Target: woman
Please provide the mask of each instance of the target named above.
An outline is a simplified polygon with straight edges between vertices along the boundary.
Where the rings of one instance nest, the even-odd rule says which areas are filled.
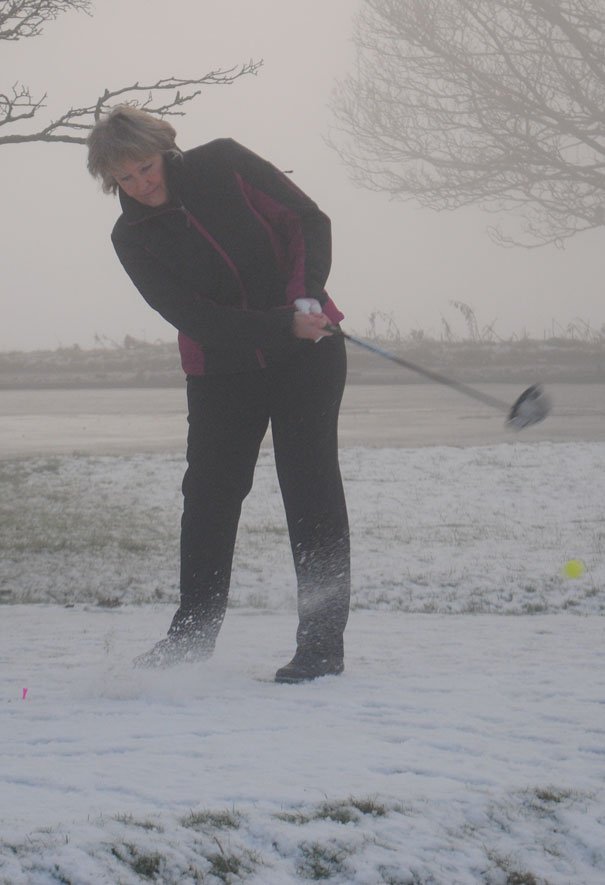
[[[119,193],[122,210],[111,237],[120,262],[146,301],[177,329],[182,363],[187,379],[189,426],[181,535],[180,604],[165,638],[136,660],[137,665],[153,667],[203,659],[211,654],[226,611],[235,541],[242,502],[250,490],[260,445],[270,422],[276,461],[297,579],[299,621],[294,659],[276,672],[276,682],[299,682],[344,670],[343,634],[349,611],[350,581],[348,521],[337,453],[337,419],[346,376],[344,340],[330,331],[343,317],[324,290],[331,263],[330,221],[313,202],[276,168],[231,139],[220,139],[184,152],[176,148],[174,127],[144,111],[123,105],[96,123],[88,138],[88,169],[101,180],[105,193]]]

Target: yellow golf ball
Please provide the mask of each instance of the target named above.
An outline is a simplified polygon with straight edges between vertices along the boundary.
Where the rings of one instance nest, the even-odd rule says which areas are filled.
[[[563,571],[566,577],[574,579],[582,576],[585,571],[585,565],[580,559],[571,559],[564,564]]]

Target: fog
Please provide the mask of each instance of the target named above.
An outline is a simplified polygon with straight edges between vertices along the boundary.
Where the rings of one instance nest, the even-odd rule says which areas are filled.
[[[491,242],[486,231],[495,218],[476,209],[440,214],[353,187],[338,156],[324,141],[336,125],[328,104],[337,79],[344,77],[353,64],[352,20],[361,0],[213,0],[128,0],[102,0],[91,17],[73,12],[48,25],[41,38],[1,44],[0,89],[7,90],[17,81],[30,85],[33,94],[49,93],[40,121],[71,107],[91,103],[102,90],[167,76],[197,77],[214,68],[234,66],[253,58],[265,62],[257,77],[245,77],[228,87],[207,87],[176,123],[179,147],[185,149],[220,136],[232,136],[284,169],[293,169],[293,178],[330,215],[333,224],[334,260],[329,292],[345,313],[347,330],[363,335],[374,310],[391,316],[402,334],[421,329],[427,334],[439,335],[444,317],[457,333],[464,334],[463,320],[450,301],[459,299],[473,306],[480,327],[492,325],[502,337],[526,333],[537,338],[564,327],[578,317],[598,329],[604,322],[600,232],[578,235],[563,249],[502,249]],[[73,345],[93,347],[96,336],[120,343],[126,334],[150,340],[174,338],[174,331],[143,302],[116,260],[108,237],[119,208],[115,198],[104,196],[85,170],[86,152],[83,146],[36,144],[0,147],[0,240],[2,253],[0,350],[29,350]]]

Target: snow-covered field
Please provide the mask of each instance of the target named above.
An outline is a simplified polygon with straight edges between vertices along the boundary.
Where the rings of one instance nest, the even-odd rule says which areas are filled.
[[[129,661],[165,631],[176,599],[177,546],[182,458],[174,455],[66,456],[1,461],[2,554],[1,607],[0,881],[4,883],[213,883],[243,881],[263,885],[325,880],[337,883],[444,883],[600,885],[605,881],[605,443],[515,442],[467,448],[346,449],[341,453],[353,539],[354,596],[345,674],[300,686],[275,685],[270,677],[294,650],[294,582],[271,452],[262,450],[254,490],[245,504],[237,550],[231,605],[213,661],[157,674],[133,670]],[[571,558],[583,560],[587,572],[577,580],[564,577],[563,564]]]
[[[492,612],[515,614],[572,610],[580,614],[605,614],[605,443],[519,443],[463,448],[378,449],[350,448],[342,450],[341,461],[350,514],[353,556],[353,606],[442,613]],[[183,456],[146,454],[127,456],[62,456],[0,461],[0,478],[3,560],[0,575],[0,593],[11,602],[104,603],[177,602],[178,542]],[[235,562],[232,605],[277,610],[294,607],[294,578],[272,451],[261,450],[253,491],[244,504]],[[561,572],[565,561],[581,558],[588,568],[581,579],[569,582]]]

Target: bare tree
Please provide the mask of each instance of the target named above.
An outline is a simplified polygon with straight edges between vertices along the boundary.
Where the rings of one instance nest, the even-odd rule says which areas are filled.
[[[263,62],[249,62],[234,68],[213,70],[196,79],[162,78],[147,84],[136,82],[128,86],[106,89],[88,105],[83,107],[70,107],[57,117],[39,126],[30,123],[45,106],[46,94],[35,97],[27,86],[17,81],[8,91],[0,92],[0,145],[34,142],[61,142],[81,144],[85,142],[88,131],[97,119],[115,104],[122,103],[136,104],[160,116],[184,114],[183,106],[197,97],[205,86],[228,85],[244,75],[256,73]],[[40,35],[46,23],[69,11],[80,11],[90,15],[92,6],[90,0],[0,0],[0,40],[15,41]]]
[[[522,235],[514,237],[491,227],[490,233],[502,244],[517,242],[530,246],[562,241],[575,233],[605,224],[605,0],[366,0],[356,23],[357,62],[355,72],[338,87],[333,105],[341,130],[333,141],[359,184],[442,211],[476,203],[491,211],[516,210],[524,219]]]

